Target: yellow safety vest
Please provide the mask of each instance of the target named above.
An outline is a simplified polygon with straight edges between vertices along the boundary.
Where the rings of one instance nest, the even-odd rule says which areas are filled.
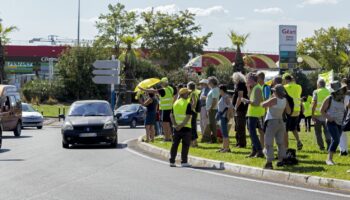
[[[165,94],[163,97],[160,97],[159,109],[162,110],[171,110],[173,105],[173,94],[174,92],[172,87],[170,86],[168,86],[164,88]]]
[[[265,109],[261,106],[255,106],[251,104],[249,104],[247,113],[247,117],[263,117],[265,114]],[[252,102],[256,99],[255,94],[256,89],[260,89],[261,91],[261,87],[258,83],[252,90],[250,96],[250,101]],[[262,97],[261,95],[261,99],[263,99],[263,95]],[[260,94],[262,95],[262,93]]]
[[[317,99],[317,103],[316,108],[314,114],[316,116],[321,116],[321,109],[322,105],[326,98],[330,95],[330,91],[326,88],[321,88],[316,90]]]
[[[176,101],[175,102],[173,106],[173,113],[175,120],[177,124],[182,124],[184,121],[186,117],[186,111],[189,104],[189,102],[187,98],[186,100],[182,98],[181,98]],[[191,124],[191,118],[184,127],[190,128],[192,127]]]
[[[311,103],[309,102],[303,102],[304,110],[304,116],[306,117],[310,117],[312,114],[312,110]]]
[[[291,84],[286,84],[284,87],[286,91],[291,98],[293,98],[294,106],[292,114],[292,116],[298,116],[300,114],[301,108],[301,98],[302,90],[301,86],[295,83],[289,83]]]
[[[195,91],[192,91],[188,99],[188,100],[190,104],[193,96],[194,96],[195,103],[196,103],[194,107],[192,107],[192,111],[193,111],[196,112],[195,109],[196,111],[196,108],[198,101],[201,91],[196,89]]]

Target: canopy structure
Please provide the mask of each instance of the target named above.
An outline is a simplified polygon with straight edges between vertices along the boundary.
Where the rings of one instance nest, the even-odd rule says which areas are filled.
[[[207,53],[202,55],[201,55],[194,58],[189,61],[185,66],[185,68],[194,67],[201,67],[202,65],[202,58],[204,57],[211,58],[217,61],[222,65],[232,65],[230,60],[224,56],[220,54],[216,53]]]
[[[254,60],[254,58],[261,60],[265,63],[268,67],[269,68],[275,69],[278,68],[278,67],[274,61],[272,59],[265,55],[257,54],[253,54],[255,55],[248,55],[244,56],[244,59],[255,68],[256,68],[256,64]]]
[[[312,68],[322,68],[321,64],[314,58],[310,56],[306,55],[302,55],[298,57],[302,58],[302,62],[304,62]]]

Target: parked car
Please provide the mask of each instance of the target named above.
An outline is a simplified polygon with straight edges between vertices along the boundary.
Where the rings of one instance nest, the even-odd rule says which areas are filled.
[[[35,110],[31,105],[26,103],[22,103],[22,127],[37,127],[38,129],[42,129],[44,119],[41,113]]]
[[[11,85],[0,85],[0,116],[2,131],[13,131],[15,136],[18,137],[21,135],[22,125],[22,109],[20,96],[18,91],[16,87]]]
[[[130,126],[130,128],[136,128],[138,124],[139,125],[144,125],[144,123],[146,115],[146,108],[139,104],[130,104],[122,106],[115,111],[115,116],[117,116],[119,125]]]
[[[87,101],[77,101],[72,104],[68,113],[66,117],[61,115],[65,120],[62,127],[61,131],[62,135],[62,148],[69,148],[71,144],[88,144],[105,143],[109,143],[112,147],[116,147],[118,143],[118,133],[117,135],[118,127],[117,121],[115,118],[112,111],[111,106],[107,101],[91,100]]]

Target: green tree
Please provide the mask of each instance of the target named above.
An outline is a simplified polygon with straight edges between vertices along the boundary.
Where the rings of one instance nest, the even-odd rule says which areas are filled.
[[[232,30],[231,30],[228,36],[230,39],[233,45],[236,46],[236,52],[235,63],[233,67],[233,71],[236,72],[238,71],[244,73],[244,63],[243,56],[241,50],[245,45],[250,34],[239,34],[236,32]]]
[[[4,71],[5,61],[5,55],[4,46],[10,41],[9,34],[19,29],[15,26],[13,26],[5,27],[1,22],[1,18],[0,20],[0,83],[2,84],[6,78],[5,69]]]
[[[331,27],[327,29],[322,28],[315,31],[313,36],[304,39],[298,43],[297,51],[299,55],[308,55],[318,60],[325,70],[329,70],[334,69],[335,73],[339,73],[343,71],[343,70],[350,65],[346,65],[347,62],[344,62],[344,53],[349,56],[350,48],[350,30],[346,28],[339,28]]]
[[[109,47],[114,49],[114,53],[118,58],[121,52],[120,46],[122,42],[121,37],[134,34],[136,26],[137,16],[135,12],[125,10],[125,6],[120,3],[114,5],[110,4],[108,6],[108,14],[101,14],[98,19],[96,23],[96,27],[98,30],[98,34],[95,44],[104,47]]]
[[[136,53],[133,47],[136,44],[140,37],[138,36],[126,35],[128,36],[123,36],[121,39],[123,45],[124,43],[125,47],[123,53],[119,56],[119,60],[123,63],[124,66],[123,71],[123,76],[124,84],[126,84],[126,89],[129,91],[133,91],[135,86],[135,69],[137,65],[138,60],[137,59]],[[127,103],[131,103],[131,96],[127,96]]]
[[[208,40],[213,33],[209,33],[203,36],[196,36],[201,30],[201,26],[195,23],[195,14],[186,11],[182,11],[176,14],[167,14],[159,12],[149,11],[151,12],[145,12],[141,14],[142,23],[138,26],[137,31],[138,34],[142,35],[142,48],[150,51],[150,58],[156,60],[160,61],[161,64],[166,66],[170,69],[176,69],[185,65],[188,61],[190,57],[189,54],[195,55],[198,54],[202,54],[204,46],[208,44]]]
[[[61,56],[57,64],[58,74],[58,78],[63,85],[65,90],[65,95],[67,100],[91,99],[96,98],[103,98],[106,93],[107,86],[103,85],[98,85],[92,82],[93,73],[92,75],[93,67],[92,65],[95,60],[106,59],[106,55],[102,55],[98,52],[103,52],[96,48],[85,46],[83,47],[73,47],[66,50]]]

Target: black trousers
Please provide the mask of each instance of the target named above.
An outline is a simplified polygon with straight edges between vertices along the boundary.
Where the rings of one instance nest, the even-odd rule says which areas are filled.
[[[191,123],[192,129],[192,140],[194,140],[198,139],[197,126],[197,120],[198,114],[196,113],[192,113]]]
[[[175,161],[177,154],[178,147],[181,141],[182,141],[181,161],[181,163],[187,163],[188,161],[188,155],[191,142],[192,135],[191,133],[191,129],[183,128],[182,130],[178,131],[175,130],[174,134],[173,135],[173,141],[170,153],[170,160],[169,158],[170,163],[175,163]]]

